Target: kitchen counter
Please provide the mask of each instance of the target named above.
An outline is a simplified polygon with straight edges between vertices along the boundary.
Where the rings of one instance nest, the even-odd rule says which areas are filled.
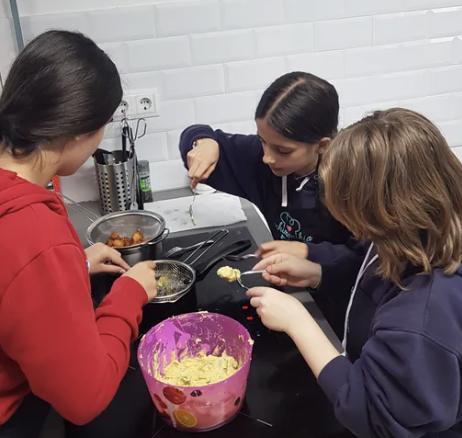
[[[271,235],[266,225],[257,211],[251,203],[243,199],[241,201],[243,209],[247,218],[246,225],[258,245],[268,241],[272,239]],[[85,235],[86,234],[86,230],[90,223],[89,219],[85,217],[71,208],[68,208],[70,219],[77,231],[84,246],[88,245]],[[184,197],[191,196],[191,190],[186,188],[154,193],[154,202]],[[99,202],[87,202],[80,204],[91,211],[95,215],[99,217],[101,214],[99,208]],[[182,234],[190,234],[190,231]],[[180,236],[181,233],[174,234]]]
[[[170,304],[146,306],[140,330],[141,335],[158,322],[173,314],[202,310],[215,311],[235,318],[247,327],[255,341],[253,357],[245,404],[239,415],[228,425],[215,431],[197,435],[212,438],[225,438],[238,436],[269,437],[288,436],[292,437],[343,436],[344,430],[335,420],[331,405],[318,386],[316,380],[291,340],[284,334],[275,333],[265,329],[248,303],[244,289],[224,283],[211,273],[196,288],[174,305]],[[131,417],[135,417],[131,426],[126,425],[130,433],[115,430],[111,436],[132,438],[134,432],[140,437],[175,438],[185,435],[166,426],[158,417],[152,425],[144,424],[140,419],[139,411],[152,412],[152,406],[139,371],[136,359],[136,344],[133,344],[129,369],[117,397],[125,410],[131,411]],[[272,239],[271,235],[262,218],[251,204],[243,200],[242,205],[248,220],[229,227],[229,240],[250,239],[253,243],[252,251],[259,245]],[[342,348],[339,341],[307,291],[298,291],[294,294],[299,298],[337,348]],[[212,230],[200,229],[171,234],[164,244],[163,251],[173,246],[193,243],[205,239]],[[89,220],[70,208],[69,215],[83,243]],[[102,282],[96,278],[92,283],[92,292],[100,295],[97,301],[109,291],[111,282],[104,278]],[[119,424],[121,405],[116,409],[110,408],[103,414],[105,423]],[[186,189],[155,194],[155,200],[161,200],[190,195],[190,191]],[[84,203],[86,208],[98,215],[98,203]],[[240,266],[243,270],[251,268],[253,261],[249,259]],[[43,436],[61,438],[61,434],[45,432]],[[142,422],[142,428],[137,431]]]
[[[245,199],[241,199],[242,207],[247,218],[247,222],[229,226],[230,229],[245,225],[258,246],[273,239],[272,236],[262,217],[252,204]],[[69,217],[79,236],[83,245],[88,246],[86,238],[86,230],[90,223],[89,219],[71,208],[68,208],[69,212]],[[311,300],[310,310],[318,323],[328,337],[338,349],[341,349],[341,343],[322,314],[317,307],[313,300]],[[154,202],[182,197],[191,196],[191,190],[187,188],[154,193]],[[101,214],[99,208],[99,202],[87,202],[81,204],[86,208],[91,211],[94,215],[99,217]],[[175,237],[180,237],[184,235],[189,235],[195,232],[192,230],[174,234]],[[198,232],[208,231],[206,229],[199,229]]]

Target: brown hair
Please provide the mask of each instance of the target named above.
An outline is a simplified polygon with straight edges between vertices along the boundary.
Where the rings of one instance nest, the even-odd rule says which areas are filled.
[[[324,185],[326,205],[336,219],[350,229],[359,240],[370,240],[376,245],[379,256],[379,275],[399,285],[404,269],[410,266],[418,266],[426,274],[430,274],[433,268],[441,267],[448,276],[456,271],[462,259],[462,165],[453,153],[441,133],[427,118],[410,110],[395,108],[385,111],[378,111],[340,132],[329,147],[321,164],[320,175]]]

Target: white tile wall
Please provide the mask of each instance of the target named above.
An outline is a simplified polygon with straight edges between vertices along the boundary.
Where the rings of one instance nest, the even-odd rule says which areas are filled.
[[[166,100],[221,94],[225,92],[225,84],[224,69],[223,65],[206,66],[178,69],[167,70],[162,72],[163,96]]]
[[[11,20],[6,17],[2,17],[0,14],[0,73],[2,76],[3,80],[5,80],[8,70],[16,55],[17,51],[16,42],[15,43],[13,28],[11,24]]]
[[[309,52],[313,51],[313,26],[310,22],[305,24],[289,25],[263,28],[255,30],[256,50],[257,57],[264,57],[288,54]]]
[[[286,17],[288,22],[294,23],[307,22],[340,18],[344,17],[344,0],[325,0],[321,1],[317,0],[284,0],[284,5],[286,9]]]
[[[197,65],[210,64],[242,60],[246,60],[254,58],[254,47],[253,30],[241,30],[225,32],[217,32],[202,34],[191,35],[190,39],[193,63]]]
[[[143,7],[133,7],[115,8],[111,10],[97,10],[88,12],[88,34],[97,42],[115,42],[148,39],[155,38],[156,32],[154,21],[155,18],[153,6],[145,6]],[[136,23],[136,26],[126,26],[131,22]],[[72,16],[77,14],[67,14]]]
[[[368,46],[372,44],[373,38],[373,25],[372,17],[364,17],[362,18],[356,18],[318,22],[314,24],[314,46],[316,51],[324,51],[357,47]]]
[[[306,71],[324,78],[328,80],[342,78],[344,77],[344,51],[328,51],[326,52],[320,52],[296,55],[287,57],[288,66],[287,64],[288,71]]]
[[[396,43],[417,40],[425,39],[429,37],[430,21],[432,17],[431,12],[425,10],[416,12],[381,15],[374,16],[373,21],[373,40],[375,45]]]
[[[283,0],[221,0],[222,12],[222,27],[225,29],[234,29],[258,27],[272,25],[282,24],[284,21],[284,9]]]
[[[286,72],[286,63],[283,57],[268,58],[249,61],[245,61],[225,64],[226,76],[226,88],[228,92],[232,92],[248,90],[262,89],[267,87],[273,80]]]
[[[431,17],[431,37],[449,37],[462,34],[462,7],[458,8],[452,8],[440,10],[436,10]]]
[[[191,33],[208,32],[216,31],[220,29],[220,6],[218,2],[214,0],[203,0],[196,1],[169,3],[160,4],[155,6],[156,12],[157,34],[159,36],[186,35]]]
[[[21,23],[24,41],[26,42],[30,41],[33,37],[41,33],[45,30],[58,27],[62,29],[73,30],[78,30],[84,33],[89,33],[89,21],[86,13],[80,12],[82,13],[60,13],[49,15],[27,16],[21,18]]]
[[[245,120],[252,120],[255,109],[255,92],[243,92],[239,93],[231,93],[219,96],[214,96],[198,98],[194,100],[195,106],[196,122],[204,124],[206,123],[213,124],[231,122]]]
[[[189,38],[186,36],[180,36],[178,37],[173,37],[133,41],[127,42],[128,58],[131,72],[135,72],[157,70],[191,66]]]
[[[435,69],[430,71],[431,79],[431,94],[442,94],[454,92],[458,92],[462,91],[462,65],[458,66],[454,66]]]
[[[457,119],[462,119],[462,93],[457,93],[453,95],[452,96],[452,118]]]
[[[183,128],[194,123],[206,123],[225,130],[247,134],[255,132],[254,113],[256,104],[266,86],[284,72],[297,70],[308,71],[332,81],[340,93],[342,125],[352,123],[371,111],[399,105],[420,111],[438,124],[459,158],[462,159],[462,0],[131,0],[18,0],[24,33],[27,40],[49,28],[77,29],[94,38],[116,63],[121,73],[124,89],[157,87],[161,98],[160,117],[148,120],[148,133],[137,145],[141,157],[150,160],[154,190],[159,190],[189,185],[178,150],[178,142]],[[8,0],[0,0],[0,72],[6,72],[16,52],[9,16]],[[63,189],[78,200],[95,198],[97,194],[92,165],[89,161],[77,175],[63,181]],[[120,141],[120,127],[115,123],[107,128],[103,148],[117,148]]]
[[[352,17],[374,15],[383,14],[401,11],[402,9],[402,5],[404,0],[389,0],[385,1],[367,0],[345,0],[345,16]]]
[[[462,64],[462,37],[457,37],[459,38],[454,38],[453,42],[454,48],[454,59],[453,57],[454,64]]]

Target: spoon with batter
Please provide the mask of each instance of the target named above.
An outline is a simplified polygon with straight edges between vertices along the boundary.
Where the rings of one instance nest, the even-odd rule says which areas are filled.
[[[252,271],[248,271],[242,272],[238,269],[233,268],[228,266],[218,269],[217,274],[219,277],[229,282],[236,282],[243,288],[248,290],[249,288],[245,285],[243,283],[242,277],[257,274],[261,275],[266,270]]]

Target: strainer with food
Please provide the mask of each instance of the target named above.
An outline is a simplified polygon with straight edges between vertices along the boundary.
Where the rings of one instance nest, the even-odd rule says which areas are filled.
[[[130,210],[112,213],[101,217],[94,221],[87,229],[87,242],[92,245],[98,242],[107,243],[112,233],[120,234],[120,236],[131,236],[136,232],[140,232],[146,239],[146,241],[128,246],[115,248],[121,253],[123,258],[131,267],[137,263],[146,260],[152,260],[158,258],[162,252],[161,243],[167,238],[169,231],[162,216],[149,211],[139,210]]]
[[[236,241],[228,245],[223,245],[222,240],[229,234],[229,230],[224,229],[218,231],[209,238],[208,241],[213,240],[213,244],[206,247],[206,242],[197,249],[183,261],[169,260],[156,260],[156,274],[158,295],[151,303],[173,303],[177,301],[189,292],[192,288],[195,282],[203,279],[218,262],[229,255],[236,255],[245,251],[250,248],[251,244],[249,240]],[[214,247],[219,250],[211,257],[203,259],[204,257]]]

